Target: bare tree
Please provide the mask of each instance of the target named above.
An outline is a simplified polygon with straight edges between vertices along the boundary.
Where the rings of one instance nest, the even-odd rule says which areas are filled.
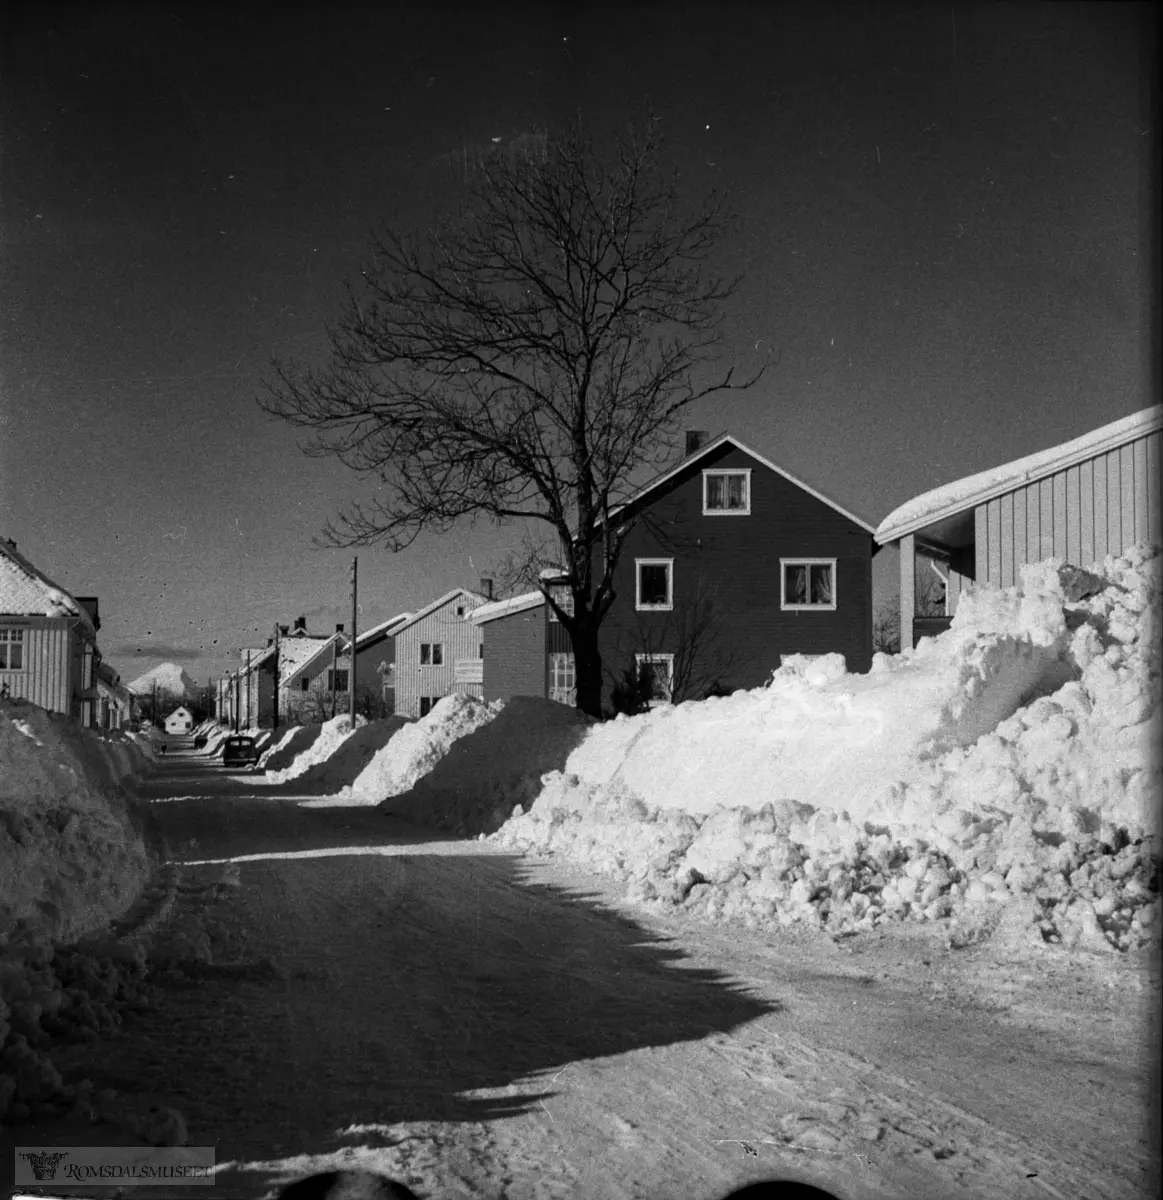
[[[733,384],[734,367],[708,380],[704,370],[718,355],[722,341],[720,308],[740,283],[705,274],[703,265],[728,223],[721,197],[711,196],[692,212],[680,205],[676,174],[662,173],[655,120],[620,140],[610,161],[600,158],[579,122],[546,139],[545,153],[484,155],[474,163],[461,213],[420,236],[382,227],[357,290],[351,288],[322,369],[276,363],[261,406],[313,435],[306,453],[335,456],[376,488],[370,501],[351,505],[323,534],[328,544],[406,547],[423,531],[446,531],[462,518],[530,519],[548,526],[573,594],[572,615],[550,602],[571,637],[576,663],[578,708],[597,716],[603,679],[597,632],[614,599],[613,572],[627,528],[609,519],[650,469],[673,456],[682,408],[713,393],[750,387],[761,375]]]

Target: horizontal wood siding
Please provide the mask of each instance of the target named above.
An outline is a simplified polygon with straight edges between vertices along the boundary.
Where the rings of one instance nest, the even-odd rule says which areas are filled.
[[[489,701],[500,699],[507,700],[515,696],[530,696],[543,697],[547,696],[546,607],[542,605],[532,609],[498,618],[484,625],[484,700]]]
[[[688,698],[700,698],[713,683],[728,690],[762,686],[786,654],[843,653],[850,671],[866,671],[871,663],[871,534],[823,502],[733,446],[726,445],[674,477],[647,498],[648,508],[628,514],[637,518],[624,543],[615,578],[617,597],[600,634],[606,701],[615,682],[637,653],[679,653],[682,646],[693,647]],[[781,558],[835,558],[837,609],[817,612],[781,610]],[[703,516],[702,471],[711,468],[751,469],[751,512],[745,516]],[[635,606],[635,558],[674,558],[672,612],[637,612]]]
[[[24,633],[23,669],[16,671],[0,671],[0,683],[6,684],[12,699],[25,699],[47,710],[67,714],[71,713],[75,679],[79,678],[81,655],[79,638],[71,631],[67,620],[48,617],[15,617],[7,619],[0,615],[0,626],[23,629]]]
[[[440,607],[398,633],[395,638],[396,685],[395,702],[397,714],[416,718],[420,716],[420,697],[425,696],[439,698],[457,692],[482,696],[482,684],[456,684],[454,662],[459,658],[479,657],[482,640],[481,629],[465,617],[456,616],[456,608],[463,605],[468,613],[481,603],[470,597],[462,595],[453,598]],[[420,664],[420,643],[439,643],[443,646],[442,665]]]
[[[1138,541],[1159,540],[1159,485],[1160,433],[1156,432],[1123,447],[1101,454],[978,506],[975,512],[977,576],[1006,587],[1019,582],[1021,565],[1058,556],[1078,566],[1091,566],[1110,554],[1123,554]]]

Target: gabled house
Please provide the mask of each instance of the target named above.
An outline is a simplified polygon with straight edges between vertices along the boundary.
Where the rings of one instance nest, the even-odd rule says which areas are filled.
[[[486,602],[487,596],[458,587],[423,608],[397,625],[393,632],[395,647],[395,710],[398,715],[416,718],[427,714],[435,703],[444,696],[459,693],[482,696],[482,630],[469,619],[473,611]]]
[[[118,729],[130,722],[132,717],[133,698],[127,687],[121,683],[119,674],[108,664],[98,661],[96,668],[96,684],[98,693],[96,727],[102,729]]]
[[[625,533],[614,577],[616,598],[599,631],[599,646],[603,662],[603,705],[610,708],[615,689],[637,677],[649,687],[653,702],[679,701],[763,685],[787,655],[842,654],[850,671],[867,671],[872,658],[872,558],[876,550],[873,526],[729,433],[710,439],[688,432],[686,456],[610,514],[611,525]],[[600,548],[595,548],[595,577],[600,577]]]
[[[293,628],[281,626],[279,644],[271,636],[265,647],[240,650],[241,666],[228,678],[225,700],[229,723],[238,728],[271,728],[277,719],[279,724],[286,724],[287,679],[307,660],[315,657],[321,645],[329,640],[327,635],[308,633],[304,616],[295,621]],[[278,676],[278,703],[276,715],[276,671]]]
[[[96,599],[75,599],[18,552],[15,543],[0,538],[0,696],[27,700],[47,710],[70,715],[89,727],[95,724],[97,709],[96,667],[98,663]]]
[[[175,735],[189,732],[193,727],[193,715],[187,707],[180,706],[166,717],[164,723],[165,729],[168,734]]]
[[[1159,491],[1163,406],[1157,405],[1101,427],[1078,438],[936,488],[911,499],[888,515],[875,532],[878,544],[900,546],[901,649],[912,648],[921,637],[948,629],[962,591],[976,580],[1008,587],[1020,581],[1020,566],[1058,556],[1077,566],[1090,566],[1110,554],[1121,554],[1141,540],[1163,541]],[[931,571],[944,585],[944,614],[926,617],[917,613],[917,597]]]
[[[348,673],[350,667],[349,640],[340,625],[334,634],[319,640],[296,642],[289,638],[280,642],[280,722],[296,724],[305,724],[330,718],[335,713],[347,711]],[[331,705],[333,694],[335,703],[334,713]]]
[[[356,679],[357,695],[366,691],[376,694],[384,706],[386,715],[395,713],[395,634],[398,628],[413,617],[411,613],[405,612],[396,615],[357,635],[356,644]]]

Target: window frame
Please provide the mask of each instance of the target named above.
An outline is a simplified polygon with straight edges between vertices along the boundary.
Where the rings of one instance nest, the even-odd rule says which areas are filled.
[[[751,516],[751,502],[752,498],[751,483],[752,468],[707,468],[702,471],[702,515],[715,517],[722,516]],[[723,508],[709,508],[708,503],[708,478],[713,475],[720,476],[740,475],[745,478],[746,503],[744,507],[739,509]]]
[[[635,653],[636,672],[645,664],[654,665],[665,661],[669,669],[668,694],[666,699],[659,699],[651,698],[647,706],[652,709],[661,705],[669,705],[673,703],[674,681],[674,653]]]
[[[0,671],[16,673],[22,673],[27,671],[27,657],[24,652],[28,644],[24,637],[25,627],[17,625],[5,625],[0,628],[0,641],[5,646],[4,665],[0,667]],[[10,647],[20,646],[20,666],[12,666]]]
[[[555,585],[549,589],[553,599],[571,618],[574,614],[574,605],[575,599],[572,589],[567,585]],[[560,619],[547,599],[546,605],[549,623],[561,624]]]
[[[794,556],[780,558],[780,603],[781,611],[827,612],[836,612],[838,605],[838,582],[837,559],[832,557]],[[786,595],[786,567],[791,566],[809,566],[830,565],[832,584],[832,598],[830,604],[788,602]],[[810,569],[809,571],[809,590],[810,588]]]
[[[640,612],[659,611],[673,611],[674,583],[674,557],[668,558],[635,558],[635,609]],[[641,585],[642,581],[640,568],[644,566],[665,566],[667,570],[667,601],[662,604],[643,604],[641,597]]]

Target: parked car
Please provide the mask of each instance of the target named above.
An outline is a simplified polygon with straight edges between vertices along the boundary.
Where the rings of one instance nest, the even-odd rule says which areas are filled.
[[[260,756],[254,738],[249,736],[234,735],[227,738],[223,745],[222,759],[225,766],[256,766]]]

